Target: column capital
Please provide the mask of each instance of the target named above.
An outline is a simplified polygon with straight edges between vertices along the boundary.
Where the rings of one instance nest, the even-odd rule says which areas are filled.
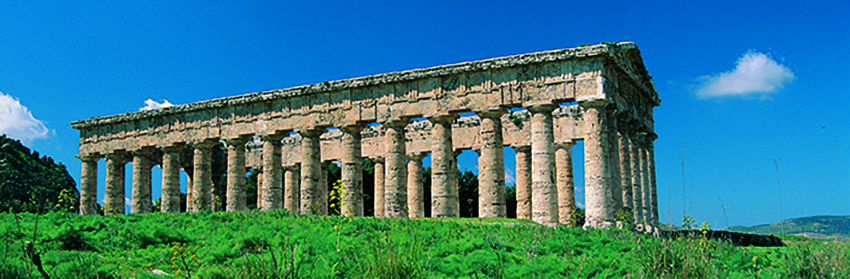
[[[299,129],[294,132],[296,132],[303,137],[318,137],[325,133],[326,129],[319,127],[313,126],[309,126],[311,127],[306,127]]]
[[[488,117],[497,118],[501,118],[501,116],[507,113],[507,109],[499,106],[492,106],[490,107],[486,107],[474,109],[473,112],[477,115],[482,118]]]
[[[337,128],[342,132],[349,133],[358,133],[360,132],[367,127],[368,127],[368,125],[358,122],[358,123],[347,125],[338,126]]]
[[[238,146],[247,144],[247,143],[253,139],[251,136],[242,136],[235,138],[225,139],[224,142],[229,146]]]
[[[557,104],[551,103],[545,103],[541,104],[538,104],[530,105],[526,107],[527,110],[533,113],[550,113],[554,111],[555,109],[559,107]]]
[[[88,153],[86,154],[78,154],[74,156],[82,161],[87,162],[95,162],[99,160],[99,159],[103,157],[101,154],[97,153]]]
[[[571,140],[569,141],[556,141],[554,144],[555,148],[570,148],[575,145],[575,142]]]
[[[516,144],[511,144],[511,146],[509,146],[515,150],[515,151],[520,152],[526,152],[530,151],[531,147],[530,145]]]
[[[105,155],[106,160],[124,160],[127,156],[127,152],[124,150],[112,150],[112,151],[106,154]]]
[[[421,160],[426,157],[427,157],[427,153],[423,152],[412,152],[414,153],[410,153],[406,154],[407,159],[412,160]]]
[[[428,119],[431,122],[450,123],[457,119],[458,118],[458,114],[454,113],[448,113],[446,114],[436,114],[426,115],[424,118]]]
[[[285,170],[292,171],[297,171],[301,169],[300,164],[293,164],[295,165],[291,165],[283,166],[284,171]]]
[[[382,126],[397,128],[403,128],[407,126],[412,121],[408,118],[400,117],[398,118],[389,119],[385,122],[380,124],[384,125]]]
[[[262,135],[261,134],[260,139],[265,142],[271,142],[275,143],[282,144],[281,141],[282,140],[290,134],[286,133],[272,133],[274,134],[270,134]]]
[[[459,149],[457,150],[453,150],[453,155],[455,158],[461,154],[464,151]]]
[[[659,136],[655,133],[653,132],[649,132],[645,134],[645,139],[647,142],[651,142],[655,141],[658,137]]]
[[[143,146],[131,151],[131,153],[135,156],[148,156],[152,154],[155,151],[153,147],[149,146]]]
[[[385,160],[384,156],[375,156],[370,158],[372,161],[379,162],[383,163]]]
[[[202,148],[206,149],[211,148],[217,144],[219,143],[219,141],[215,139],[206,139],[204,140],[195,142],[191,144],[193,147],[198,148]]]
[[[182,151],[185,146],[185,143],[179,142],[177,143],[171,143],[171,144],[159,147],[163,152],[178,152]]]
[[[596,108],[605,109],[610,103],[611,105],[611,101],[607,99],[592,99],[594,100],[590,100],[584,101],[579,103],[580,106],[585,107],[592,107]]]

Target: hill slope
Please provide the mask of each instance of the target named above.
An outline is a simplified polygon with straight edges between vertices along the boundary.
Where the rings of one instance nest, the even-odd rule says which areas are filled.
[[[750,227],[740,226],[735,226],[722,229],[729,231],[762,234],[772,234],[777,235],[783,232],[787,235],[797,235],[815,239],[830,240],[834,238],[837,240],[850,241],[850,216],[813,216],[786,220],[781,222]]]
[[[60,163],[56,164],[52,158],[40,155],[37,151],[32,151],[18,141],[0,134],[0,212],[8,212],[11,208],[12,212],[34,212],[39,209],[43,210],[68,209],[79,201],[79,194],[74,180],[68,173],[65,166]]]

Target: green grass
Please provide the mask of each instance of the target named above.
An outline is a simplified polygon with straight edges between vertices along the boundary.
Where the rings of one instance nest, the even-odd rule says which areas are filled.
[[[32,242],[35,214],[0,214],[0,234],[4,239],[0,252],[0,278],[40,278],[35,267],[30,268],[30,256],[40,254],[44,270],[54,278],[174,278],[153,274],[158,271],[185,278],[551,278],[714,278],[781,277],[840,278],[850,276],[847,266],[849,248],[847,243],[814,241],[803,238],[784,237],[791,246],[777,248],[735,247],[702,239],[662,240],[622,230],[584,230],[577,228],[550,228],[525,220],[503,219],[389,219],[298,216],[280,212],[269,212],[123,215],[119,216],[81,216],[74,214],[50,213],[39,217],[33,251],[25,247]]]

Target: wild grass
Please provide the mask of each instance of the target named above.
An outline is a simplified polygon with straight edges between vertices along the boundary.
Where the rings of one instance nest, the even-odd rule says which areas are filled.
[[[363,217],[318,217],[294,215],[283,211],[265,212],[252,211],[238,213],[154,214],[111,216],[81,216],[74,214],[49,213],[40,216],[34,249],[41,253],[45,272],[53,278],[311,278],[323,277],[360,278],[734,278],[748,277],[787,278],[847,278],[850,244],[839,242],[824,242],[792,237],[783,237],[790,246],[773,248],[735,247],[698,237],[673,240],[663,240],[625,230],[611,229],[604,230],[540,226],[532,222],[509,219],[398,219]],[[27,269],[27,244],[35,227],[35,214],[0,214],[0,234],[4,239],[0,252],[0,278],[40,278],[39,273]]]

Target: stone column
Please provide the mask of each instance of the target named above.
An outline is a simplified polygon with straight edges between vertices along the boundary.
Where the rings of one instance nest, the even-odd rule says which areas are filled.
[[[553,104],[551,105],[540,105],[529,107],[528,110],[532,113],[531,122],[531,157],[532,164],[531,168],[532,172],[532,220],[538,223],[548,225],[555,225],[559,222],[557,189],[555,181],[555,165],[553,119],[552,112],[557,106]]]
[[[619,143],[619,148],[620,166],[621,174],[622,196],[624,213],[628,215],[633,216],[632,178],[631,163],[631,155],[629,139],[626,132],[629,127],[623,121],[619,121],[617,136]]]
[[[332,161],[322,161],[321,166],[321,173],[319,185],[320,185],[319,190],[319,194],[321,198],[319,205],[320,206],[325,209],[326,213],[329,206],[329,194],[328,185],[331,183],[328,183],[328,168]],[[322,216],[327,216],[327,212],[326,214]]]
[[[384,164],[385,162],[383,157],[377,157],[373,159],[374,163],[374,217],[386,217],[385,204],[385,171]]]
[[[590,101],[581,104],[584,108],[584,130],[585,134],[584,141],[585,147],[584,151],[585,163],[585,192],[586,220],[585,227],[603,228],[613,226],[615,219],[614,194],[611,173],[609,169],[611,161],[609,157],[609,124],[605,108],[607,103],[603,101],[594,102]]]
[[[80,182],[80,198],[79,213],[82,215],[97,215],[97,163],[100,158],[100,154],[88,154],[79,157],[82,162],[82,168]]]
[[[643,137],[644,139],[643,143],[640,147],[640,154],[641,167],[640,171],[641,173],[642,199],[643,217],[642,219],[645,226],[651,226],[651,192],[648,171],[647,149],[648,141],[645,134]]]
[[[433,124],[431,132],[431,202],[431,217],[459,217],[459,208],[455,206],[459,203],[458,190],[452,180],[454,176],[452,165],[454,158],[452,140],[452,123],[456,117],[453,115],[444,115],[427,118]]]
[[[126,153],[122,151],[114,151],[106,155],[106,176],[105,199],[103,207],[104,214],[106,215],[125,214],[125,205],[124,176],[126,160],[125,158]]]
[[[301,191],[299,186],[300,182],[300,168],[297,164],[285,168],[284,187],[284,207],[287,211],[295,213],[300,213],[300,195]]]
[[[325,129],[315,128],[311,128],[298,131],[302,138],[301,187],[301,195],[300,208],[301,214],[327,216],[327,206],[321,207],[322,196],[321,185],[322,171],[320,145],[319,136],[324,133]]]
[[[498,107],[484,110],[476,111],[476,113],[480,118],[479,135],[481,143],[478,161],[479,173],[479,210],[478,214],[479,218],[497,217],[502,218],[506,217],[505,184],[504,157],[501,116],[507,111],[503,108]]]
[[[385,212],[387,217],[408,217],[407,196],[407,174],[406,163],[405,128],[410,120],[402,119],[387,122],[382,125],[386,128],[385,143],[387,147],[385,157],[386,164],[385,169]]]
[[[133,152],[133,174],[131,200],[131,213],[147,213],[151,212],[151,167],[150,156],[152,152],[149,148],[142,148]]]
[[[162,184],[161,197],[162,203],[161,208],[161,212],[179,213],[181,209],[180,204],[180,152],[183,148],[183,144],[176,144],[162,148],[163,153],[162,172]]]
[[[460,176],[458,161],[458,155],[462,154],[462,150],[456,150],[452,153],[453,155],[451,161],[451,189],[454,189],[457,194],[458,192],[458,197],[455,201],[454,206],[459,215],[460,213],[459,185],[461,177]]]
[[[211,156],[211,148],[217,144],[217,141],[204,141],[194,144],[193,143],[194,151],[194,163],[193,178],[192,199],[193,207],[190,212],[199,212],[210,209],[212,205],[211,194],[212,183]]]
[[[363,157],[362,159],[361,132],[365,126],[362,125],[353,125],[340,128],[342,134],[343,154],[340,160],[341,166],[342,200],[340,212],[342,216],[363,216],[362,203],[363,190],[362,177],[362,167]]]
[[[650,224],[657,230],[659,223],[659,217],[657,197],[656,170],[655,172],[654,140],[657,139],[657,135],[654,133],[650,133],[647,138],[647,151],[648,175],[650,188],[651,220]]]
[[[555,155],[557,178],[558,199],[559,217],[559,223],[563,224],[569,227],[573,227],[576,225],[572,217],[572,213],[576,210],[576,205],[574,181],[571,149],[574,144],[571,140],[567,142],[559,142],[555,144]]]
[[[263,206],[263,196],[264,192],[263,187],[263,173],[262,166],[261,166],[255,170],[258,171],[257,178],[257,193],[256,208],[262,210]]]
[[[262,204],[261,211],[267,211],[280,209],[283,207],[282,196],[282,161],[281,150],[283,135],[274,135],[267,135],[262,137],[263,143],[263,171],[264,171],[262,187]]]
[[[530,174],[531,170],[531,157],[530,153],[531,149],[529,145],[513,145],[512,147],[516,152],[515,158],[516,162],[516,186],[517,211],[516,213],[517,219],[531,219],[532,209],[532,200],[531,195],[532,191]]]
[[[632,183],[633,207],[633,215],[636,225],[640,224],[643,220],[642,187],[641,185],[642,181],[641,175],[640,144],[640,134],[632,132],[629,137],[631,155]]]
[[[242,211],[247,211],[245,185],[246,187],[246,168],[245,145],[248,140],[244,138],[226,140],[227,148],[227,189],[226,199],[227,201],[226,208],[227,212]]]
[[[408,156],[407,171],[408,169],[407,184],[408,189],[407,202],[409,208],[408,212],[410,218],[420,218],[425,217],[424,204],[424,186],[422,170],[422,159],[427,156],[423,153],[414,153]]]
[[[624,204],[623,197],[623,191],[621,181],[619,146],[619,139],[617,136],[617,117],[619,113],[609,106],[606,116],[608,120],[607,131],[608,153],[610,177],[611,190],[613,193],[613,202],[611,210],[613,210],[614,218],[616,222],[621,222],[619,214],[622,209]]]
[[[186,179],[186,183],[187,187],[186,194],[185,207],[186,212],[192,212],[192,208],[194,207],[193,200],[193,191],[194,183],[193,179],[194,175],[194,148],[190,146],[182,150],[180,154],[180,161],[183,171],[187,174]]]

